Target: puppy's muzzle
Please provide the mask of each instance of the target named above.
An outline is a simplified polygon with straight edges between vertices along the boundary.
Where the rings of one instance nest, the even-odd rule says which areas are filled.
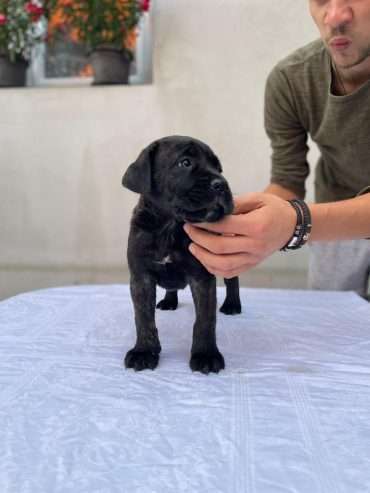
[[[214,200],[209,209],[207,216],[207,221],[216,221],[222,218],[224,215],[231,214],[233,209],[233,202],[232,195],[227,182],[222,178],[215,178],[210,182],[210,187],[214,194]]]
[[[215,192],[217,194],[223,194],[229,191],[229,189],[227,183],[223,180],[219,178],[218,178],[211,180],[210,186],[211,190]]]
[[[183,220],[187,222],[214,222],[220,220],[226,215],[231,214],[233,209],[233,200],[227,181],[221,178],[215,178],[210,183],[207,191],[204,192],[205,201],[197,202],[197,204],[189,204],[184,207],[176,207],[176,215]]]

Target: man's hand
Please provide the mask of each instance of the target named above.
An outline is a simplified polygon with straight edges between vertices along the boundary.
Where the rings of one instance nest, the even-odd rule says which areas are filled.
[[[227,278],[231,278],[257,265],[270,255],[284,246],[292,236],[297,222],[297,217],[294,208],[286,201],[274,195],[265,193],[251,193],[234,199],[235,208],[232,215],[228,216],[216,223],[185,224],[184,229],[192,241],[189,248],[192,253],[204,266],[210,273]]]

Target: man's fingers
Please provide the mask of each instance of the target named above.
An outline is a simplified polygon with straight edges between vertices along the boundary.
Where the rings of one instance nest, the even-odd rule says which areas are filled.
[[[218,277],[220,277],[226,279],[230,279],[238,276],[254,266],[247,264],[241,266],[237,269],[229,271],[214,270],[210,267],[205,266],[206,269],[212,274]]]
[[[192,243],[190,246],[190,252],[212,273],[228,278],[230,273],[239,273],[246,269],[244,267],[251,265],[255,265],[256,261],[253,255],[242,253],[219,256],[212,253],[198,245]]]
[[[263,197],[261,193],[251,193],[240,196],[233,197],[234,203],[234,207],[233,214],[235,215],[240,214],[247,213],[259,208],[263,205],[262,201]]]
[[[253,229],[255,221],[249,218],[247,213],[261,208],[264,204],[263,199],[265,194],[259,193],[251,193],[238,197],[234,197],[234,208],[233,213],[214,223],[197,223],[192,226],[213,232],[223,234],[240,235],[241,231],[244,236],[248,237],[248,229],[252,227],[251,236],[255,234]]]
[[[214,223],[197,223],[191,226],[216,233],[238,235],[242,231],[244,236],[248,236],[248,230],[247,232],[248,225],[248,221],[246,216],[240,215],[229,215],[219,221]]]
[[[200,228],[188,224],[183,227],[185,231],[193,242],[198,244],[209,251],[218,254],[231,254],[248,252],[248,249],[253,248],[253,240],[249,240],[247,237],[241,236],[220,236]]]

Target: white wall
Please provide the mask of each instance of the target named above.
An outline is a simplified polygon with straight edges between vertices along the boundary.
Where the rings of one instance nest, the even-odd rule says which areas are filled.
[[[120,282],[126,279],[123,269],[130,214],[137,197],[120,186],[121,177],[128,164],[134,160],[141,149],[155,138],[171,134],[187,134],[205,140],[222,159],[225,174],[235,193],[260,190],[268,183],[270,148],[263,129],[263,93],[266,76],[276,61],[298,47],[318,36],[308,12],[308,1],[284,0],[155,0],[152,14],[154,37],[154,84],[145,86],[1,89],[0,94],[0,298],[17,292],[46,286],[82,282]],[[267,284],[279,285],[278,271],[283,276],[296,271],[304,271],[307,259],[305,251],[294,254],[277,254],[245,280],[256,284],[259,271]]]

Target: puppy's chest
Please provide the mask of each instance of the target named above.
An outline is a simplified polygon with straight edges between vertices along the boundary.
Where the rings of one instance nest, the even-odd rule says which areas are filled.
[[[185,263],[184,253],[174,250],[168,250],[166,251],[158,251],[152,260],[152,263],[156,269],[156,270],[161,271],[161,270],[165,271],[170,269],[174,269],[181,270]]]
[[[151,263],[151,269],[154,274],[157,282],[160,286],[166,289],[183,289],[187,284],[187,274],[186,247],[177,241],[171,241],[171,238],[166,241],[163,237],[156,243],[154,253]]]
[[[170,254],[168,254],[160,260],[155,260],[154,262],[160,266],[167,266],[167,264],[173,264],[173,259]]]

